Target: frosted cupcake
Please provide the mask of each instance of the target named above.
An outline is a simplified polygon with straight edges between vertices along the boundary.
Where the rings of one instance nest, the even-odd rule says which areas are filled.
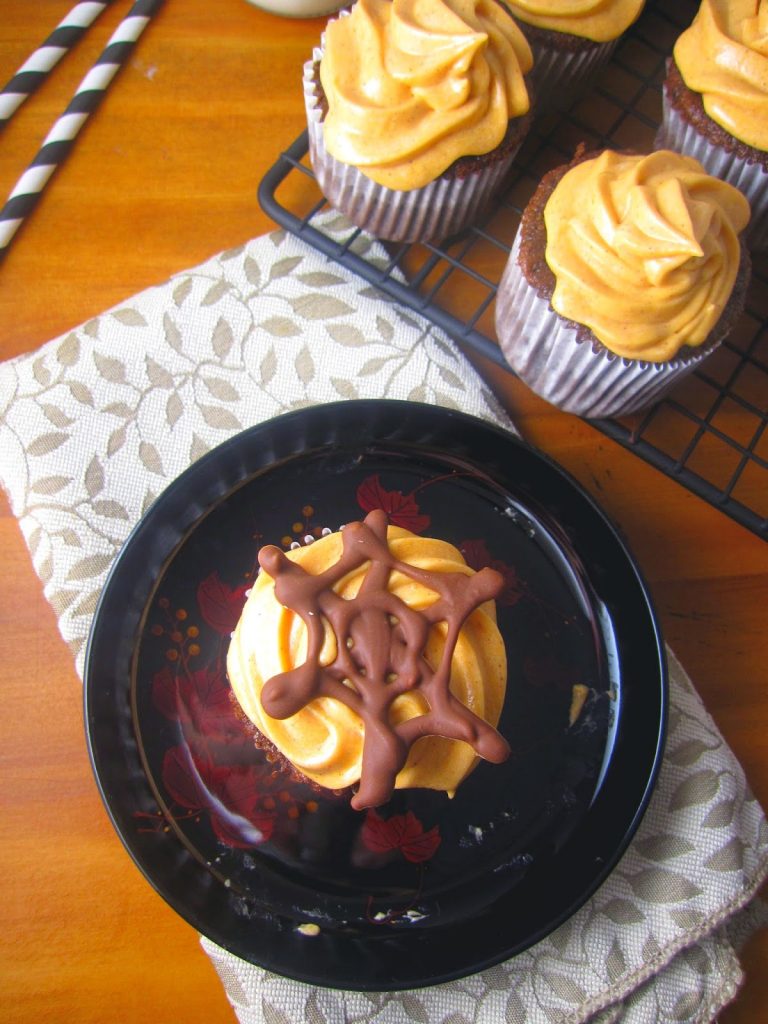
[[[496,730],[506,689],[506,653],[496,622],[494,600],[504,584],[501,575],[487,567],[475,573],[452,544],[387,525],[386,513],[374,510],[364,520],[288,553],[269,545],[258,554],[261,568],[231,642],[226,666],[235,698],[257,730],[257,746],[264,738],[304,778],[332,791],[357,789],[350,803],[357,810],[387,802],[394,789],[426,788],[453,793],[482,757],[493,762],[505,761],[510,749]]]
[[[608,63],[621,37],[641,13],[645,0],[533,0],[505,0],[507,6],[523,30],[532,48],[534,62],[530,82],[538,106],[561,108],[570,105],[576,95],[586,87],[597,72]]]
[[[651,404],[718,346],[742,309],[750,272],[749,255],[740,237],[749,219],[749,204],[738,190],[705,172],[697,160],[666,150],[644,156],[606,151],[596,155],[579,154],[573,162],[546,175],[526,208],[496,296],[496,327],[502,351],[513,369],[535,392],[559,408],[586,417],[621,416]]]
[[[664,114],[656,144],[694,156],[708,171],[739,188],[751,203],[752,217],[747,233],[748,245],[762,249],[768,248],[768,0],[703,0],[693,23],[676,41],[664,86]]]
[[[475,220],[501,185],[528,128],[530,101],[525,78],[533,59],[524,36],[502,4],[489,0],[361,0],[328,24],[321,45],[303,71],[311,163],[320,187],[329,202],[357,225],[384,239],[396,241],[440,240],[454,234]]]

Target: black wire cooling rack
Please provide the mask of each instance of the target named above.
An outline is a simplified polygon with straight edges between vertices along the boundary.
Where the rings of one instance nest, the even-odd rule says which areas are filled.
[[[514,164],[506,191],[481,222],[441,246],[429,244],[389,245],[386,266],[354,251],[358,231],[341,242],[322,229],[326,205],[309,167],[305,132],[278,159],[260,184],[259,199],[263,208],[276,222],[400,302],[430,319],[459,343],[511,372],[495,340],[493,309],[496,290],[525,203],[546,171],[570,158],[579,143],[592,147],[651,149],[661,115],[661,90],[666,61],[679,34],[692,20],[696,3],[647,4],[645,12],[622,40],[609,64],[589,90],[566,110],[537,120]],[[601,419],[589,421],[599,430],[763,538],[768,539],[768,271],[765,259],[755,261],[746,311],[725,343],[654,408],[626,420]],[[460,310],[451,302],[460,278],[462,302]]]

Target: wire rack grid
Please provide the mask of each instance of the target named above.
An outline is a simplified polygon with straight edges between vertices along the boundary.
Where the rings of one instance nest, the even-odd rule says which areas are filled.
[[[665,4],[660,0],[648,4],[642,16],[624,37],[607,66],[584,95],[567,108],[537,120],[516,159],[504,193],[479,223],[440,245],[426,243],[388,245],[389,260],[383,265],[356,252],[357,231],[340,242],[323,228],[326,202],[317,186],[308,161],[306,132],[281,154],[259,186],[259,200],[265,211],[279,224],[398,301],[434,322],[457,342],[511,372],[496,342],[492,316],[496,291],[524,205],[546,171],[570,159],[578,145],[651,150],[661,115],[661,90],[667,61],[677,36],[692,21],[696,3]],[[600,431],[766,540],[768,535],[768,262],[756,257],[745,311],[728,339],[698,368],[655,406],[632,418],[589,421]]]

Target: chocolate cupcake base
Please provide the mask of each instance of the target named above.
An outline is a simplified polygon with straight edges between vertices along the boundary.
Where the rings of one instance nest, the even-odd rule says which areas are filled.
[[[272,765],[274,773],[280,773],[293,783],[306,786],[319,796],[350,799],[353,793],[353,787],[348,787],[344,789],[330,789],[322,786],[301,772],[250,720],[243,711],[233,691],[230,689],[228,696],[234,715],[251,738],[255,749],[263,753],[268,763]]]

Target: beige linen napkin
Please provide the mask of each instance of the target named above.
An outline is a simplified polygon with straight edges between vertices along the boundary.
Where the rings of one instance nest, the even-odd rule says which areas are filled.
[[[0,365],[0,474],[39,575],[81,673],[88,628],[109,567],[133,525],[161,490],[201,454],[247,426],[302,405],[356,397],[408,399],[455,407],[513,429],[492,394],[446,336],[279,230],[183,272],[45,345],[40,350]],[[733,938],[761,922],[761,905],[752,899],[768,870],[768,827],[739,766],[676,660],[670,655],[672,702],[668,745],[658,788],[637,836],[612,876],[574,917],[534,948],[488,971],[448,984],[409,992],[365,994],[319,989],[279,977],[239,960],[203,938],[241,1023],[386,1024],[411,1020],[427,1024],[617,1021],[627,1024],[710,1022],[735,992],[742,977]],[[362,235],[353,244],[370,259],[386,259],[376,243]],[[324,229],[346,238],[350,226],[331,213]]]

